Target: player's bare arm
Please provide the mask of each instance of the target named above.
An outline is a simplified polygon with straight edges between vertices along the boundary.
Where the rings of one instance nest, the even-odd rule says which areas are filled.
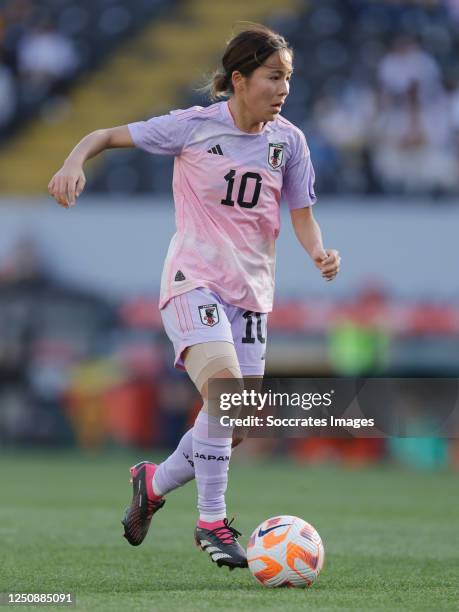
[[[96,130],[83,138],[69,154],[62,167],[52,178],[48,186],[48,191],[55,199],[58,204],[66,208],[75,204],[76,199],[82,192],[86,184],[86,180],[83,168],[85,162],[105,150],[113,148],[133,147],[134,145],[128,127],[125,125],[112,128]]]
[[[317,268],[321,271],[322,277],[328,281],[333,280],[339,271],[341,259],[338,251],[334,249],[324,249],[320,227],[314,217],[311,206],[306,208],[296,209],[291,211],[292,222],[297,238],[313,260]]]

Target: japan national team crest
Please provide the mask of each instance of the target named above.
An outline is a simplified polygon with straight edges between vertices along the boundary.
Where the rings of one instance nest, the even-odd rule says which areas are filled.
[[[283,154],[284,144],[278,144],[270,143],[269,145],[268,162],[269,166],[274,169],[279,168],[282,164],[283,158]]]
[[[201,321],[203,324],[211,327],[219,323],[219,317],[217,304],[209,304],[205,305],[199,306],[199,312]]]

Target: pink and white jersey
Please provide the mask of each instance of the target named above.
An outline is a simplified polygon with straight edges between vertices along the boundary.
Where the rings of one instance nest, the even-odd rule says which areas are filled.
[[[170,244],[162,275],[159,307],[163,308],[172,297],[198,287],[206,287],[217,293],[228,303],[254,312],[271,312],[273,302],[275,267],[275,243],[280,227],[279,204],[283,197],[291,210],[315,204],[314,172],[305,138],[301,131],[281,116],[265,125],[262,132],[255,134],[245,133],[236,127],[226,100],[205,108],[197,106],[128,125],[135,146],[154,154],[175,155],[173,183],[177,231]]]

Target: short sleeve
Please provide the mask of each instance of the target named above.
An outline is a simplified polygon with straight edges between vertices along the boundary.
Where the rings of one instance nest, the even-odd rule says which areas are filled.
[[[297,137],[293,153],[289,158],[286,163],[283,180],[282,195],[291,210],[308,207],[314,204],[317,199],[314,190],[315,175],[308,147],[304,135],[300,132]]]
[[[186,131],[185,126],[179,120],[174,111],[166,115],[154,117],[146,121],[141,121],[128,124],[128,128],[135,145],[139,148],[153,154],[166,155],[179,155],[183,149]]]

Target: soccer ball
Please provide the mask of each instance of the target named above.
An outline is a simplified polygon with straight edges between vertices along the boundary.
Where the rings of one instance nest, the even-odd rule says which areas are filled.
[[[322,568],[324,560],[324,549],[321,538],[316,530],[310,524],[295,516],[284,515],[267,519],[256,528],[250,537],[247,548],[247,556],[249,568],[254,577],[265,587],[278,587],[282,586],[297,587],[309,587],[315,582]]]

